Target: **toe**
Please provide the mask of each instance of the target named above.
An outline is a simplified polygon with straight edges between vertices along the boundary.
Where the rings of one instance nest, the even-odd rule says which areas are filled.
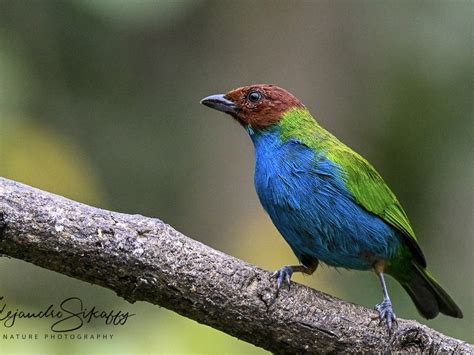
[[[272,276],[276,278],[277,280],[277,288],[280,289],[283,283],[289,284],[287,285],[290,286],[292,273],[293,273],[292,269],[288,266],[284,266],[278,270],[274,272]]]
[[[388,329],[391,330],[393,325],[397,324],[395,315],[390,301],[386,300],[380,304],[376,305],[375,309],[379,312],[380,322],[379,324],[385,321]]]
[[[291,275],[290,273],[286,273],[285,278],[286,282],[288,286],[289,288],[291,284]]]

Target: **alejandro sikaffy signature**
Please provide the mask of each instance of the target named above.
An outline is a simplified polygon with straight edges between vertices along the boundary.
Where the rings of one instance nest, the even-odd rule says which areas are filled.
[[[106,325],[125,325],[129,318],[135,315],[127,312],[117,311],[112,310],[108,311],[96,309],[96,305],[89,309],[84,307],[83,301],[77,297],[71,297],[63,300],[58,307],[51,304],[47,308],[37,312],[27,312],[17,308],[15,311],[8,309],[3,296],[0,296],[0,321],[6,328],[10,328],[14,326],[16,321],[20,319],[30,319],[35,318],[40,319],[45,318],[49,318],[55,321],[51,326],[51,331],[56,332],[68,332],[80,329],[85,323],[89,323],[94,319],[102,319]]]

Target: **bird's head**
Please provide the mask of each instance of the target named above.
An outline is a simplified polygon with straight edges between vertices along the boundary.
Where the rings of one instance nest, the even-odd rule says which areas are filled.
[[[268,84],[258,84],[238,88],[231,91],[226,94],[211,95],[201,100],[201,103],[212,108],[229,114],[245,127],[249,127],[253,129],[264,129],[279,122],[285,112],[293,108],[304,108],[304,105],[293,95],[287,91],[277,86]]]

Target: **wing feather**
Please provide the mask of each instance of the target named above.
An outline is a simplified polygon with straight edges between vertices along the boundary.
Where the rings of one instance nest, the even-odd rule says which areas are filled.
[[[401,232],[404,237],[407,244],[414,256],[421,266],[426,267],[426,261],[416,239],[415,234],[410,224],[408,217],[394,194],[389,188],[383,179],[370,163],[358,154],[346,146],[332,147],[329,154],[329,158],[340,165],[343,178],[345,182],[346,186],[356,202],[370,212],[378,216]]]

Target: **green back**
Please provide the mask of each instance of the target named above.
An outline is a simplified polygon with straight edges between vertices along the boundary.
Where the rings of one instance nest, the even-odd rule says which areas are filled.
[[[341,142],[317,123],[308,110],[299,108],[295,108],[286,112],[278,124],[281,129],[281,140],[285,141],[291,138],[296,139],[307,146],[315,150],[324,152],[327,157],[341,167],[341,174],[347,188],[356,202],[367,210],[378,216],[401,232],[405,237],[406,243],[417,260],[422,266],[426,268],[426,261],[417,243],[415,235],[407,216],[396,197],[386,184],[380,175],[369,162]]]

